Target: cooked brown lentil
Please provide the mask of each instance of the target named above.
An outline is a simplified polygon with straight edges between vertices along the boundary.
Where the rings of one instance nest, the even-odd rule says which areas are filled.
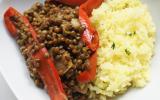
[[[86,100],[86,95],[87,90],[81,90],[76,79],[76,76],[81,72],[85,70],[89,65],[88,59],[91,54],[91,50],[86,47],[85,43],[81,40],[81,36],[83,32],[84,28],[80,23],[78,19],[78,7],[72,7],[62,4],[56,3],[52,0],[46,0],[44,4],[42,4],[38,2],[33,5],[29,10],[27,10],[24,14],[29,20],[33,27],[37,33],[37,37],[40,43],[41,44],[37,44],[37,43],[33,41],[33,39],[28,31],[27,25],[26,25],[18,18],[14,18],[16,17],[11,18],[19,30],[18,33],[18,37],[17,42],[20,46],[20,50],[25,57],[30,73],[31,78],[33,79],[36,85],[42,88],[44,87],[43,83],[39,75],[36,68],[39,67],[39,59],[33,59],[30,55],[34,53],[42,47],[46,47],[49,52],[49,53],[45,54],[45,58],[51,56],[54,60],[55,65],[58,72],[64,85],[64,88],[68,96],[68,100]],[[26,44],[28,45],[30,46],[26,46]]]
[[[39,63],[40,63],[39,59],[33,59],[31,55],[37,51],[42,47],[35,42],[37,41],[33,41],[33,39],[31,35],[31,33],[29,33],[28,29],[28,25],[24,24],[22,20],[23,19],[19,19],[21,18],[17,16],[13,16],[11,17],[10,18],[16,27],[17,29],[17,33],[18,35],[17,40],[16,40],[20,47],[20,50],[26,61],[27,66],[28,64],[29,73],[30,71],[30,76],[34,81],[37,86],[41,88],[45,87],[44,86],[44,85],[38,73],[36,68],[39,67]]]

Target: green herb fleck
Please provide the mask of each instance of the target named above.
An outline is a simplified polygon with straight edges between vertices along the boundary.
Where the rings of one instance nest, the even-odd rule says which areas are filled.
[[[131,36],[134,34],[131,33],[127,35]]]
[[[134,31],[133,34],[134,35],[137,33]]]
[[[128,55],[132,54],[131,53],[128,49],[125,49],[125,53]]]
[[[111,47],[114,51],[115,47],[115,43],[113,42]]]
[[[131,33],[130,31],[128,34],[128,36],[132,36],[136,34],[135,30],[134,32]]]

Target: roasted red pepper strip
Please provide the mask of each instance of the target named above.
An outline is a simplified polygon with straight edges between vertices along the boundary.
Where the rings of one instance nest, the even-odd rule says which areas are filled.
[[[90,22],[89,18],[91,15],[91,13],[93,9],[98,7],[103,1],[104,0],[88,0],[88,1],[81,5],[79,11],[79,18],[81,23],[86,26],[86,28],[82,36],[82,38],[83,40],[92,51],[95,52],[89,59],[89,64],[90,64],[88,69],[86,71],[82,72],[77,76],[77,80],[80,82],[84,83],[89,82],[94,79],[96,75],[97,59],[97,55],[96,51],[99,45],[99,39],[98,34],[94,27],[92,27]]]
[[[33,28],[29,22],[27,18],[22,15],[15,9],[11,7],[9,7],[9,9],[5,12],[4,17],[5,24],[11,35],[15,37],[17,36],[17,30],[15,26],[11,20],[10,21],[10,17],[14,16],[18,16],[23,20],[25,24],[29,26],[29,31],[30,31],[32,35],[34,40],[37,41],[36,33]]]
[[[32,56],[33,58],[37,58],[40,59],[40,66],[38,69],[37,67],[38,71],[38,72],[44,83],[49,95],[50,95],[51,100],[66,100],[67,98],[64,92],[60,78],[56,69],[53,63],[53,61],[50,57],[46,58],[44,57],[46,52],[47,54],[48,52],[46,48],[43,48],[41,49],[33,55]],[[25,24],[29,26],[29,31],[32,35],[33,39],[37,42],[38,42],[36,35],[37,35],[36,33],[29,22],[27,18],[22,15],[17,11],[13,8],[11,7],[5,12],[4,17],[5,24],[7,28],[13,37],[16,38],[17,36],[17,31],[15,26],[11,20],[10,21],[10,17],[17,16],[21,18],[19,19],[22,19]]]
[[[97,53],[96,52],[90,57],[89,62],[90,66],[89,67],[86,71],[80,73],[77,78],[78,81],[84,83],[88,82],[94,79],[96,75],[97,61]]]
[[[65,4],[75,6],[80,5],[88,0],[54,0],[60,2],[61,2]]]
[[[10,7],[5,13],[4,15],[4,19],[5,25],[8,30],[10,33],[14,38],[17,37],[17,30],[15,26],[10,19],[10,17],[16,15],[20,15],[20,13],[14,10],[11,10],[14,8]]]
[[[104,0],[88,0],[88,1],[81,5],[79,9],[79,19],[82,25],[84,25],[86,28],[83,34],[82,38],[83,40],[92,51],[96,51],[99,45],[99,40],[97,31],[95,29],[91,24],[89,18],[91,15],[92,10],[98,7],[103,1]]]
[[[43,55],[47,52],[46,48],[44,48],[40,49],[34,56],[33,54],[34,58],[36,58],[40,59],[40,68],[38,68],[39,75],[40,75],[42,79],[46,86],[48,92],[50,96],[51,100],[67,100],[67,98],[63,90],[62,84],[59,77],[58,73],[55,67],[51,58],[45,58],[45,55]]]
[[[86,71],[82,72],[77,76],[77,80],[80,82],[85,83],[90,81],[94,79],[96,74],[97,58],[97,56],[96,51],[99,46],[99,39],[98,34],[94,27],[93,28],[90,22],[89,18],[91,15],[92,10],[98,7],[99,7],[99,5],[105,0],[86,0],[86,2],[82,4],[79,0],[56,0],[59,1],[63,3],[73,5],[73,3],[77,5],[80,5],[79,12],[79,19],[82,25],[84,25],[86,28],[82,36],[82,39],[86,44],[94,53],[89,59],[90,66],[89,67]]]

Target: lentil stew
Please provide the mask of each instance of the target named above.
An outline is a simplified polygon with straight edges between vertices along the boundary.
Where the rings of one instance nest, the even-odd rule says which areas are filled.
[[[79,21],[79,7],[73,7],[53,1],[54,0],[46,0],[44,4],[38,2],[34,4],[31,8],[24,12],[24,16],[28,19],[33,28],[37,34],[37,35],[32,37],[32,36],[29,30],[28,25],[25,24],[22,19],[17,16],[11,16],[10,19],[13,23],[17,29],[16,33],[17,35],[16,39],[17,43],[20,47],[20,50],[26,61],[31,78],[32,78],[37,86],[41,88],[45,88],[45,85],[41,76],[39,73],[38,69],[40,65],[40,59],[36,59],[32,56],[36,53],[42,48],[46,48],[49,52],[44,54],[45,58],[51,57],[53,61],[63,84],[63,87],[66,93],[69,100],[86,100],[87,96],[86,97],[87,90],[81,89],[79,85],[80,84],[77,80],[76,77],[82,72],[88,69],[90,64],[89,59],[90,57],[94,52],[88,48],[81,38],[85,28]],[[36,37],[36,41],[34,40]]]

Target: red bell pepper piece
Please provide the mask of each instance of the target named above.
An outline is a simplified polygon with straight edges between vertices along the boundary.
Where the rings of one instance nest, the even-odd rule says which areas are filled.
[[[20,13],[15,10],[11,7],[5,12],[4,16],[4,20],[6,27],[10,33],[14,38],[17,37],[17,29],[16,28],[10,19],[10,17],[16,15],[20,15]],[[12,11],[12,9],[13,9],[13,10]]]
[[[40,50],[33,55],[32,56],[33,58],[37,58],[40,59],[40,66],[41,67],[37,68],[38,72],[44,83],[46,88],[47,88],[48,93],[50,96],[51,100],[66,100],[67,98],[63,89],[61,81],[57,71],[55,67],[51,58],[52,57],[44,58],[46,52],[47,54],[48,52],[46,48],[41,48]],[[20,19],[22,19],[25,24],[28,25],[29,31],[31,33],[34,40],[34,41],[38,42],[37,37],[37,35],[33,28],[29,22],[27,18],[22,15],[16,10],[14,8],[10,7],[5,13],[4,16],[4,20],[5,24],[11,35],[15,38],[17,37],[17,30],[15,26],[11,20],[10,19],[11,17],[16,16],[20,17]]]
[[[17,36],[17,30],[15,26],[11,20],[9,19],[13,16],[17,16],[21,18],[24,22],[25,24],[29,26],[29,30],[31,33],[33,37],[33,39],[37,41],[36,33],[31,25],[26,17],[20,14],[17,10],[12,7],[9,7],[7,11],[6,11],[4,15],[4,19],[6,27],[12,36],[15,37]]]
[[[92,10],[98,7],[103,1],[104,0],[88,0],[88,1],[81,5],[79,11],[79,17],[81,24],[85,25],[86,27],[86,28],[82,36],[83,41],[84,41],[89,48],[93,51],[94,51],[94,54],[89,58],[89,62],[90,64],[88,70],[85,71],[80,73],[77,77],[77,80],[80,82],[85,83],[90,81],[94,79],[96,75],[97,59],[97,55],[96,51],[99,46],[99,40],[98,33],[95,29],[91,24],[89,18],[91,15]]]
[[[40,68],[38,68],[39,75],[40,75],[42,79],[45,84],[51,99],[52,100],[67,100],[67,98],[64,92],[61,81],[60,82],[60,78],[56,69],[51,58],[45,58],[44,54],[48,51],[47,50],[46,48],[44,48],[40,49],[37,53],[36,51],[36,54],[32,56],[35,58],[40,59]]]
[[[80,5],[88,0],[54,0],[60,2],[61,2],[68,5],[72,5],[75,6]]]
[[[77,77],[77,79],[78,81],[83,83],[88,82],[94,79],[96,74],[97,58],[97,56],[96,51],[99,46],[99,40],[98,33],[95,29],[91,24],[89,18],[91,15],[92,10],[98,7],[99,7],[99,5],[105,0],[86,0],[86,2],[80,3],[79,0],[56,0],[61,2],[63,3],[73,5],[73,4],[78,5],[80,5],[79,12],[79,19],[82,25],[84,25],[86,28],[82,35],[82,39],[86,44],[94,53],[89,59],[90,66],[89,66],[88,70],[85,71],[80,73]]]
[[[92,10],[98,7],[99,7],[99,5],[104,1],[102,0],[88,0],[88,1],[81,5],[79,9],[79,19],[82,25],[85,25],[86,28],[82,36],[82,38],[83,40],[92,51],[96,51],[99,45],[99,40],[98,33],[93,26],[92,26],[90,21],[89,18],[91,15]]]
[[[85,71],[80,73],[77,78],[78,81],[84,83],[88,82],[94,79],[96,75],[97,59],[97,53],[95,52],[89,59],[89,64],[90,64],[89,68]]]
[[[92,10],[98,7],[104,0],[54,0],[65,4],[74,5],[80,5],[79,12],[79,19],[82,25],[84,25],[86,28],[82,36],[82,38],[83,40],[92,51],[96,51],[97,47],[98,49],[99,43],[99,39],[98,34],[94,27],[93,28],[90,22],[89,18],[91,15]]]

